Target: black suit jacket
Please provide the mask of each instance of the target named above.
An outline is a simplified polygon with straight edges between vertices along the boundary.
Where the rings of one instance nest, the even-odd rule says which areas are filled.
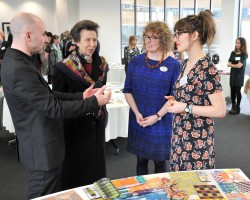
[[[30,57],[22,52],[15,49],[9,48],[6,52],[2,65],[2,82],[6,99],[11,113],[18,141],[19,156],[26,168],[38,170],[50,170],[59,166],[62,162],[64,158],[64,153],[65,149],[64,144],[64,137],[62,125],[62,119],[82,116],[89,112],[95,112],[98,108],[97,98],[94,96],[83,101],[76,101],[72,99],[81,99],[82,95],[77,94],[53,93],[48,86],[39,72],[31,61]],[[66,99],[70,99],[73,101],[66,101]]]

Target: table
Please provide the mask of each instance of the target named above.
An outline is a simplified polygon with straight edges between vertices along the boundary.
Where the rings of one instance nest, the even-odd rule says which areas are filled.
[[[250,87],[249,87],[246,94],[247,95],[247,99],[248,99],[250,105]],[[247,78],[246,80],[248,80]],[[250,81],[250,78],[249,79]]]
[[[105,138],[106,142],[112,139],[116,139],[118,137],[127,137],[128,135],[128,130],[129,110],[129,106],[126,101],[124,95],[121,90],[123,89],[123,83],[119,82],[108,82],[107,85],[107,89],[111,89],[112,93],[111,101],[107,104],[107,108],[109,115],[108,123],[106,129],[105,134],[106,134]]]
[[[110,64],[109,66],[109,70],[107,74],[107,82],[124,82],[125,80],[126,75],[125,72],[124,65],[122,65],[118,63],[113,63],[115,64]]]
[[[7,130],[11,133],[14,133],[15,131],[15,130],[12,119],[9,109],[8,105],[7,104],[6,100],[4,97],[3,106],[3,125],[6,129]]]
[[[221,80],[220,82],[222,86],[223,90],[223,91],[225,98],[228,97],[232,96],[231,95],[229,82],[230,78],[230,68],[226,66],[228,65],[221,65],[217,64],[216,66],[219,71],[220,77],[221,75]]]
[[[106,135],[105,140],[106,142],[112,139],[116,139],[118,137],[127,137],[128,133],[128,125],[129,111],[129,107],[124,97],[124,95],[121,90],[123,87],[123,83],[119,82],[108,82],[107,85],[107,89],[111,89],[112,91],[112,97],[110,101],[107,105],[107,108],[109,115],[108,123],[106,129]],[[6,101],[4,97],[3,108],[3,124],[9,132],[14,133],[15,131],[11,116],[9,110],[9,109]]]
[[[126,188],[127,194],[131,194],[134,196],[143,192],[147,195],[147,199],[188,199],[192,200],[199,199],[250,199],[250,181],[240,169],[236,168],[237,169],[223,169],[201,170],[187,171],[145,175],[142,177],[133,177],[137,180],[142,180],[143,183],[136,186],[128,187],[124,182],[121,186]],[[89,199],[87,195],[83,190],[89,188],[92,192],[96,192],[92,184],[87,186],[84,186],[65,191],[60,192],[42,197],[36,198],[36,200],[45,200],[68,199],[79,199],[87,200]],[[117,179],[114,181],[121,183],[132,178]],[[123,189],[117,190],[121,192]],[[165,198],[167,194],[169,198]],[[140,195],[137,199],[142,197]],[[151,198],[148,198],[150,194]],[[155,198],[152,198],[153,194]]]

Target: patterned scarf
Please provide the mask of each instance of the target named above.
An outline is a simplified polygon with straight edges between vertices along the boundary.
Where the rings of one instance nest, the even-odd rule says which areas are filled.
[[[84,67],[80,61],[80,60],[77,55],[76,52],[77,51],[73,51],[67,58],[63,60],[63,64],[70,70],[78,76],[80,77],[87,82],[91,83],[92,84],[94,83],[94,79],[93,81],[92,79],[87,73]]]

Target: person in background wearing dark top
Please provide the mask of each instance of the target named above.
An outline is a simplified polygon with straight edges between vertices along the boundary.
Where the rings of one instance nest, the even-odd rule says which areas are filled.
[[[228,67],[231,67],[230,76],[231,99],[232,103],[232,107],[230,111],[228,112],[231,114],[239,114],[240,112],[240,105],[242,97],[241,92],[241,88],[244,84],[244,80],[246,65],[246,61],[248,57],[247,46],[247,44],[245,38],[240,37],[236,39],[235,43],[235,47],[234,51],[232,51],[228,61]],[[237,103],[236,101],[237,98]]]
[[[31,56],[39,53],[44,50],[45,40],[45,24],[39,17],[33,14],[24,12],[20,12],[15,15],[10,23],[10,29],[13,36],[13,42],[11,48],[7,49],[2,65],[2,81],[5,97],[10,110],[16,132],[17,140],[18,155],[26,170],[28,177],[28,199],[39,197],[48,194],[61,191],[62,168],[65,152],[63,128],[62,119],[84,116],[88,113],[96,112],[99,106],[106,104],[110,100],[111,94],[110,90],[104,95],[105,86],[97,91],[90,87],[83,93],[67,94],[52,91],[31,60]]]
[[[52,54],[56,57],[53,59],[54,61],[55,62],[51,61],[51,62],[53,66],[52,67],[56,64],[55,63],[62,61],[63,58],[62,53],[60,42],[60,39],[58,35],[53,35],[51,42],[52,50],[54,53]]]
[[[182,63],[182,62],[184,58],[183,53],[182,52],[178,52],[177,50],[176,43],[174,43],[174,47],[173,51],[175,58],[178,62]]]
[[[47,71],[47,80],[49,84],[51,84],[52,68],[51,60],[50,56],[51,58],[52,47],[51,43],[53,36],[54,35],[50,32],[47,32],[46,30],[45,35],[45,45],[46,43],[44,50],[44,57],[46,65]]]
[[[4,56],[7,49],[8,48],[11,46],[12,41],[9,41],[9,38],[11,34],[10,32],[8,36],[8,41],[4,41],[5,35],[3,31],[0,31],[0,131],[2,128],[3,112],[3,101],[4,97],[1,81],[1,64]]]
[[[62,48],[62,52],[63,58],[67,57],[65,55],[65,48],[68,41],[70,41],[70,34],[68,30],[67,30],[61,34],[60,38],[61,40],[60,39],[60,44]]]
[[[131,61],[134,56],[140,55],[140,51],[138,47],[137,46],[137,40],[135,36],[130,36],[129,38],[129,42],[128,47],[127,45],[124,49],[124,57],[125,67],[125,71],[127,74],[128,65],[130,61]]]
[[[212,62],[203,52],[202,46],[206,44],[210,46],[215,36],[215,22],[210,12],[202,11],[197,15],[190,15],[177,21],[174,27],[174,40],[176,44],[178,52],[186,52],[189,58],[183,61],[180,75],[174,85],[174,96],[166,97],[168,100],[167,104],[169,112],[174,113],[170,163],[170,171],[176,171],[210,169],[215,167],[214,132],[214,121],[213,117],[224,117],[226,113],[226,105],[218,71]]]
[[[66,154],[63,166],[63,189],[67,189],[81,186],[91,184],[101,178],[106,177],[105,145],[105,128],[107,121],[107,117],[106,106],[99,107],[99,112],[90,112],[83,116],[64,120],[64,130],[65,138]],[[72,52],[67,58],[55,65],[55,70],[52,79],[52,90],[69,93],[82,92],[92,85],[97,89],[103,85],[102,80],[103,70],[101,66],[102,64],[102,60],[96,51],[98,38],[98,31],[99,25],[93,21],[87,20],[82,20],[75,24],[71,31],[71,35],[73,40],[77,46],[77,50]]]
[[[72,52],[77,50],[77,46],[73,40],[71,35],[71,39],[67,41],[66,46],[65,44],[64,54],[64,58],[68,57]]]
[[[7,41],[11,43],[9,44],[12,44],[13,38],[12,34],[10,32],[8,35]]]
[[[12,45],[11,44],[9,41],[5,41],[5,33],[2,31],[0,31],[0,72],[1,70],[1,64],[4,56],[7,49],[8,48]],[[0,79],[0,86],[1,84],[1,77]],[[0,74],[1,76],[1,71]]]
[[[172,50],[173,44],[173,39],[172,34],[167,24],[158,21],[148,23],[143,32],[143,36],[146,50],[146,53],[136,56],[130,61],[123,90],[126,99],[130,107],[128,137],[127,150],[137,156],[137,162],[136,171],[137,175],[143,175],[148,174],[148,161],[153,159],[155,167],[155,173],[162,173],[167,171],[166,160],[169,160],[170,155],[172,128],[172,113],[167,113],[165,95],[172,95],[173,91],[173,86],[180,72],[180,63],[167,53]]]

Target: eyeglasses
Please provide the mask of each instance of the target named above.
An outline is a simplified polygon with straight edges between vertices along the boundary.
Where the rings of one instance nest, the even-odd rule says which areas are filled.
[[[152,36],[150,37],[146,35],[143,36],[144,41],[154,42],[157,40],[155,39],[160,39],[160,37]]]
[[[174,38],[179,39],[180,36],[185,33],[190,33],[186,31],[178,31],[174,33],[173,36]]]

